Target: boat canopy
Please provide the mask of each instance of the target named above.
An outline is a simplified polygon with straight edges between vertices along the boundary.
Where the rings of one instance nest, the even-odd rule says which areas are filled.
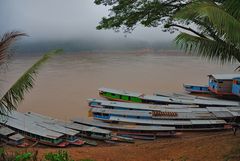
[[[47,138],[51,139],[55,139],[59,138],[63,136],[63,134],[62,134],[48,130],[44,128],[38,127],[33,124],[26,123],[20,122],[21,121],[15,119],[9,118],[5,124],[8,126],[13,128],[19,130],[29,133],[33,134]],[[0,122],[3,123],[5,122]]]
[[[158,115],[157,111],[145,111],[133,110],[118,110],[114,109],[98,108],[92,108],[91,111],[95,114],[99,114],[97,113],[103,114],[107,114],[111,116],[117,116],[130,117],[143,118],[166,119],[217,119],[215,115],[212,113],[207,111],[201,112],[203,111],[197,112],[176,112],[172,110],[171,112],[162,111],[158,111],[159,112],[161,112],[161,115]],[[174,114],[176,115],[173,115]]]
[[[217,80],[231,80],[235,78],[240,77],[240,74],[212,74],[207,76],[212,77]]]
[[[154,125],[169,125],[173,126],[190,125],[207,125],[222,124],[226,124],[226,121],[224,120],[160,120],[142,119],[130,118],[114,116],[110,116],[109,120],[112,121],[124,122],[131,123],[143,124]]]
[[[99,133],[108,135],[111,134],[111,131],[103,129],[102,129],[95,127],[83,125],[74,123],[68,123],[66,124],[67,123],[63,124],[63,126],[67,126],[66,127],[80,131],[87,132],[95,133]]]
[[[145,110],[152,110],[150,111],[159,110],[173,110],[171,109],[178,110],[187,110],[188,112],[189,108],[191,110],[202,110],[205,108],[195,108],[200,106],[196,105],[179,105],[175,104],[163,105],[158,105],[139,103],[133,103],[121,102],[105,100],[97,99],[88,99],[88,101],[93,103],[97,103],[101,106],[120,108],[128,109]]]
[[[11,136],[8,138],[15,141],[20,141],[24,139],[25,137],[20,134],[15,134]]]
[[[48,119],[41,117],[39,116],[41,115],[35,115],[31,113],[26,113],[25,115],[34,120],[37,126],[40,126],[49,130],[56,131],[54,132],[59,132],[65,134],[69,136],[76,136],[79,132],[75,130],[70,129],[63,126],[58,125],[57,123],[53,122],[53,119],[48,120]]]
[[[4,136],[8,136],[15,133],[16,132],[11,129],[7,127],[0,127],[0,135]]]
[[[106,88],[100,88],[99,91],[103,92],[107,92],[111,93],[111,96],[104,96],[110,99],[114,99],[116,98],[112,96],[115,95],[120,95],[124,96],[135,97],[134,100],[127,100],[130,101],[136,102],[135,101],[146,103],[163,104],[180,104],[191,105],[210,106],[240,106],[240,102],[238,101],[233,101],[217,99],[211,99],[193,98],[184,98],[168,96],[147,95],[139,93],[130,92],[128,92],[122,90],[118,90]],[[127,101],[119,97],[118,99],[125,101]]]
[[[86,125],[98,127],[110,129],[116,130],[120,130],[137,131],[175,131],[176,129],[175,127],[159,126],[153,126],[135,125],[125,125],[113,124],[105,123],[100,121],[94,120],[90,120],[77,118],[72,120],[74,123]]]
[[[63,134],[49,130],[40,126],[36,126],[35,122],[34,124],[34,119],[30,119],[25,116],[24,114],[14,111],[10,114],[10,116],[6,118],[7,120],[0,119],[0,123],[1,123],[10,127],[11,127],[20,131],[24,131],[24,132],[36,135],[47,138],[52,139],[57,139],[63,136]]]
[[[143,95],[143,93],[131,92],[132,91],[121,90],[106,88],[103,87],[98,89],[100,92],[105,92],[114,93],[122,95],[126,95],[134,97],[139,97]]]

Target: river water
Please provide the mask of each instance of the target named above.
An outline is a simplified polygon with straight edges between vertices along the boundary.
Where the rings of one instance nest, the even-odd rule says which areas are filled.
[[[98,93],[98,88],[105,87],[129,90],[138,92],[142,92],[150,94],[156,92],[183,92],[182,83],[207,84],[207,75],[213,73],[232,73],[236,65],[228,64],[222,66],[216,63],[209,62],[196,57],[186,55],[176,52],[135,52],[90,52],[59,55],[53,58],[41,68],[34,88],[30,93],[26,95],[25,99],[20,105],[18,110],[24,112],[31,111],[47,115],[66,120],[76,117],[87,117],[88,106],[86,100],[89,98],[99,98]],[[15,57],[9,62],[7,71],[1,74],[1,91],[3,94],[22,72],[28,68],[33,62],[37,60],[38,56],[32,56],[28,55]]]

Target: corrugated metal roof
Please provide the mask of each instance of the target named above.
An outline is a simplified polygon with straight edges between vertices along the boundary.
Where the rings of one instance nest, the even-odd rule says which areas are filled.
[[[50,130],[64,134],[71,136],[75,136],[79,133],[78,131],[67,128],[64,127],[54,123],[53,124],[43,123],[38,122],[37,124],[36,122],[36,125],[43,127],[49,130]]]
[[[11,136],[8,138],[15,141],[18,141],[24,139],[25,137],[20,134],[16,134]]]
[[[75,130],[70,129],[59,125],[55,123],[56,119],[53,119],[49,117],[41,117],[41,115],[36,115],[33,113],[27,113],[24,115],[26,115],[28,119],[33,119],[32,121],[38,126],[40,126],[49,130],[50,130],[62,133],[70,136],[74,136],[78,134],[79,132]]]
[[[204,125],[209,124],[207,125],[212,124],[226,124],[226,121],[222,120],[191,120],[192,124],[195,125]]]
[[[94,128],[90,126],[83,125],[74,123],[58,123],[66,127],[77,130],[87,132],[100,133],[107,134],[111,134],[111,131],[99,128]]]
[[[141,119],[129,118],[121,117],[111,116],[109,120],[114,121],[126,122],[131,123],[147,124],[154,125],[191,125],[206,124],[204,125],[211,124],[215,124],[213,123],[218,121],[219,120],[213,121],[215,120],[153,120]],[[226,123],[224,120],[220,120],[221,122],[225,122]],[[218,123],[221,124],[223,123]]]
[[[46,122],[51,125],[51,124],[56,126],[58,127],[57,131],[58,130],[62,129],[62,131],[58,131],[64,133],[66,129],[67,130],[70,131],[74,131],[74,135],[75,135],[80,132],[77,131],[81,131],[97,133],[109,134],[112,132],[104,129],[97,128],[93,128],[89,126],[80,125],[76,125],[68,122],[64,122],[47,116],[45,116],[38,114],[30,112],[27,113],[27,114],[37,118],[42,119],[43,123],[44,121],[48,121]],[[51,128],[50,126],[49,128]],[[73,129],[75,130],[72,130]]]
[[[114,109],[98,108],[93,108],[90,110],[94,113],[101,113],[106,114],[117,115],[134,116],[147,117],[151,117],[152,115],[151,111],[146,111],[130,110],[118,110]]]
[[[191,123],[194,125],[208,125],[212,123],[208,120],[191,120]]]
[[[234,78],[240,77],[240,74],[213,74],[208,76],[211,76],[216,79],[223,80],[232,80]]]
[[[173,97],[165,96],[147,95],[139,93],[130,92],[126,92],[118,90],[106,88],[101,88],[98,90],[105,91],[111,91],[111,93],[122,94],[122,95],[133,96],[138,97],[144,100],[161,102],[163,103],[176,104],[184,104],[197,105],[214,106],[240,106],[240,102],[236,101],[232,101],[216,99],[211,99],[207,100],[198,98],[192,98],[190,99]]]
[[[158,96],[171,97],[176,98],[191,99],[189,100],[194,99],[210,100],[216,100],[216,98],[210,97],[197,96],[184,94],[175,93],[169,94],[165,94],[161,92],[157,92],[159,93],[154,93],[154,95]],[[209,86],[205,86],[203,87],[207,87]]]
[[[7,136],[14,133],[16,132],[11,129],[7,127],[0,127],[0,135]]]
[[[97,89],[100,91],[102,91],[112,93],[123,95],[133,96],[134,97],[138,97],[142,95],[142,93],[132,92],[124,90],[120,90],[107,88],[102,87],[102,88]]]
[[[44,128],[38,127],[32,124],[21,122],[21,121],[16,119],[8,118],[8,122],[7,120],[6,125],[7,125],[13,128],[24,131],[30,133],[44,137],[54,139],[56,139],[63,136],[63,134],[62,134],[48,130]]]
[[[240,116],[240,112],[238,111],[230,111],[230,112],[233,116],[238,117]]]
[[[187,104],[193,104],[209,106],[239,106],[240,104],[240,102],[235,101],[221,100],[213,99],[215,100],[205,100],[196,98],[194,99],[175,98],[169,97],[165,97],[150,95],[145,95],[143,99],[148,100],[163,102],[170,103]]]
[[[228,110],[233,111],[240,111],[240,107],[226,107]]]
[[[160,120],[144,119],[140,119],[130,118],[122,117],[114,116],[110,116],[109,120],[113,121],[117,121],[131,123],[147,124],[150,125],[167,125],[171,126],[178,125],[191,125],[191,121],[177,120]]]
[[[212,123],[210,124],[225,124],[228,123],[224,120],[208,120]]]
[[[226,111],[213,111],[212,113],[218,118],[232,118],[233,116],[230,112]]]
[[[49,130],[45,128],[38,126],[35,124],[29,119],[27,119],[25,115],[16,111],[13,111],[11,115],[10,113],[10,117],[7,118],[7,121],[0,119],[0,123],[4,124],[4,122],[7,126],[20,130],[37,135],[48,138],[55,139],[59,138],[63,136],[63,134]]]
[[[99,103],[103,106],[107,106],[120,108],[142,110],[157,111],[161,110],[166,111],[172,112],[171,111],[179,112],[183,112],[200,111],[207,111],[206,108],[195,108],[199,106],[195,105],[176,105],[172,104],[166,105],[156,105],[148,104],[130,103],[122,102],[112,101],[104,100],[94,99],[90,99],[88,100],[94,102]]]
[[[177,112],[177,115],[173,116],[169,115],[153,115],[151,111],[147,111],[129,110],[119,110],[115,109],[99,108],[93,108],[90,110],[94,113],[99,113],[113,115],[131,117],[129,116],[138,117],[146,117],[150,119],[152,118],[157,119],[174,119],[172,120],[181,119],[215,119],[216,117],[212,114],[208,112],[187,112]],[[165,111],[160,111],[163,112],[167,112]]]
[[[104,128],[117,130],[121,130],[136,131],[150,131],[148,132],[155,131],[170,131],[175,130],[175,127],[158,126],[152,126],[136,125],[125,125],[113,124],[101,122],[102,121],[92,120],[81,119],[77,118],[79,119],[73,119],[72,121],[76,123],[92,126]]]
[[[197,111],[204,110],[204,108],[195,108],[199,106],[197,105],[171,105],[173,104],[165,105],[154,105],[148,104],[130,103],[122,102],[112,101],[96,99],[88,99],[89,102],[93,102],[100,103],[101,106],[105,106],[129,109],[144,110],[156,111],[161,110],[167,110],[171,111],[171,110],[188,111],[192,110]]]
[[[206,108],[209,112],[218,111],[229,111],[229,109],[225,107],[206,107]]]

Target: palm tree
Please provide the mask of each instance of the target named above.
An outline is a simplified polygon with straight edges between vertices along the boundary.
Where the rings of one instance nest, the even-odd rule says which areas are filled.
[[[240,31],[239,33],[240,25],[240,0],[228,0],[223,3],[215,3],[210,0],[205,0],[201,1],[197,0],[199,1],[194,1],[178,11],[174,17],[176,21],[186,22],[186,23],[190,22],[198,29],[198,33],[191,34],[189,33],[183,32],[178,35],[175,40],[176,44],[187,52],[190,53],[194,53],[198,55],[221,63],[232,62],[240,62]]]
[[[0,99],[0,116],[2,115],[6,115],[13,110],[15,110],[20,102],[24,99],[24,95],[25,93],[31,91],[29,90],[33,88],[35,78],[37,75],[39,69],[42,65],[44,63],[50,58],[54,55],[62,51],[62,50],[58,49],[45,54],[22,75],[10,88]],[[26,34],[17,31],[13,31],[15,32],[5,33],[0,42],[0,66],[4,64],[5,64],[9,54],[8,55],[8,50],[11,44],[19,38],[19,37],[26,36]]]

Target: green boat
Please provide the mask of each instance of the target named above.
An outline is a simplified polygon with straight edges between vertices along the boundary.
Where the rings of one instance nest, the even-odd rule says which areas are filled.
[[[106,88],[100,88],[99,91],[99,95],[106,98],[110,100],[128,102],[142,103],[153,104],[157,104],[166,105],[171,104],[190,105],[197,105],[201,107],[214,106],[212,107],[233,106],[240,106],[240,102],[239,101],[235,101],[216,99],[209,99],[186,97],[181,98],[179,97],[174,96],[156,95],[157,94],[151,95],[127,91],[123,90],[119,90]]]

